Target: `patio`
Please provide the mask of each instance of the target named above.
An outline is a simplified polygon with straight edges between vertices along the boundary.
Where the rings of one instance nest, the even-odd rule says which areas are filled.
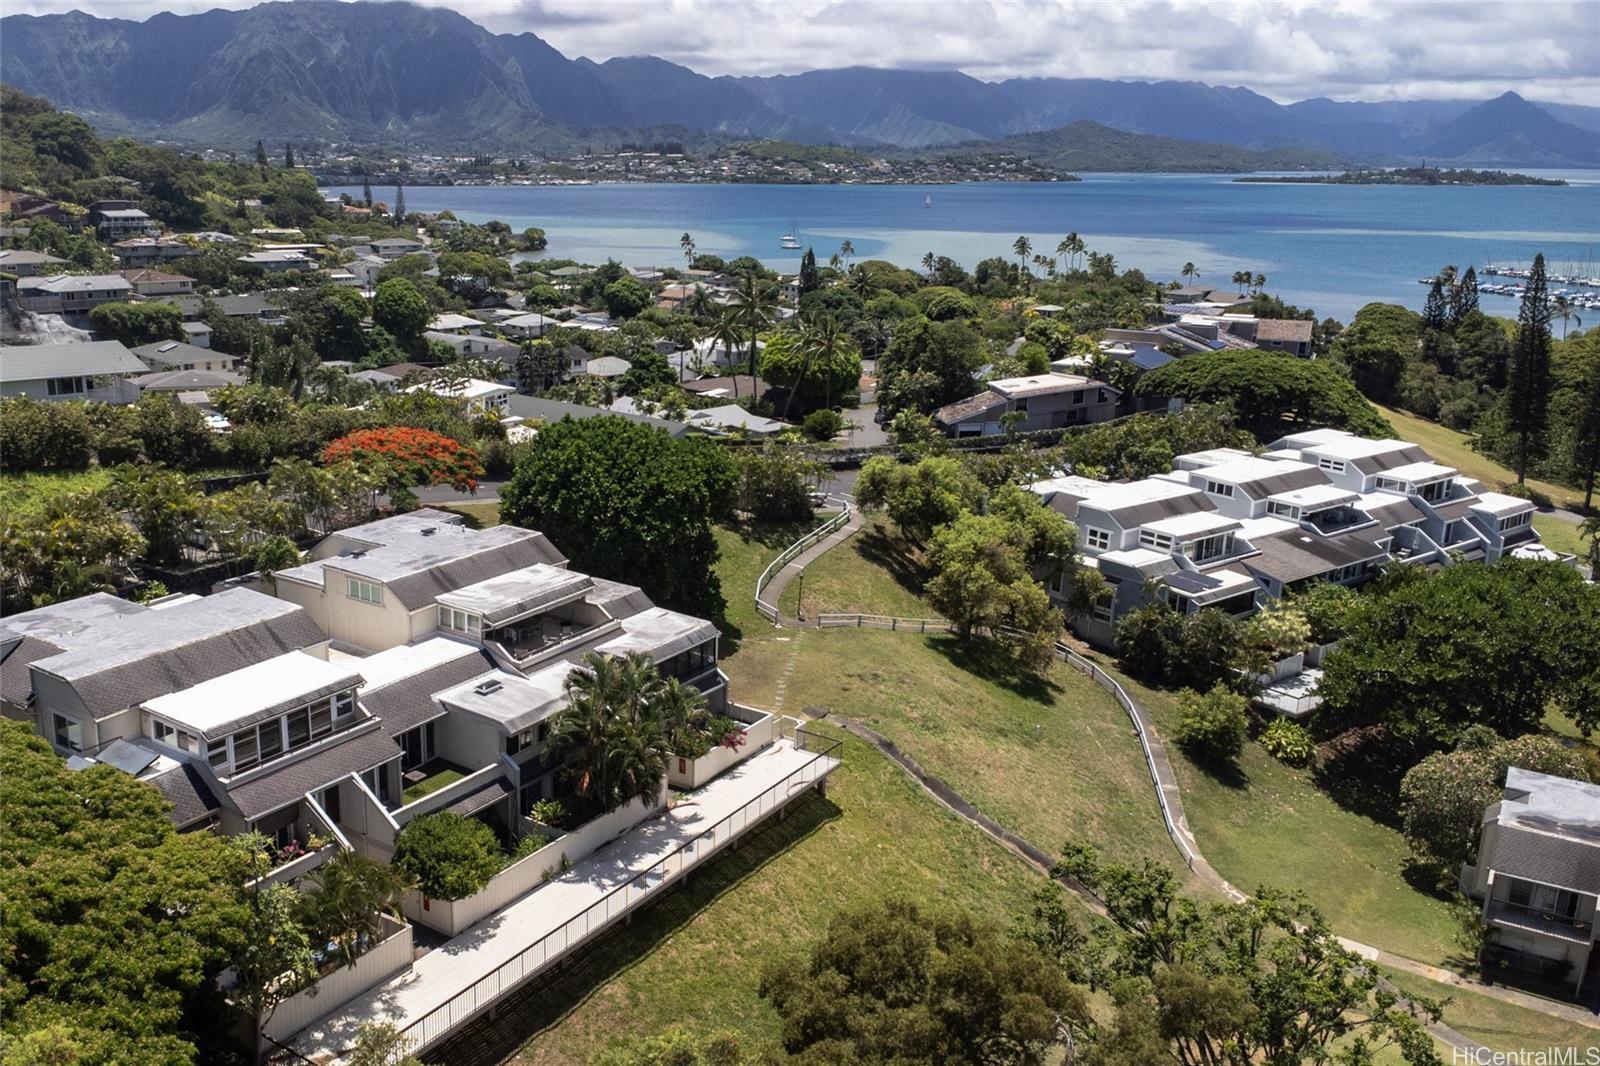
[[[403,774],[402,805],[409,804],[453,783],[468,775],[469,771],[441,758],[435,758]]]

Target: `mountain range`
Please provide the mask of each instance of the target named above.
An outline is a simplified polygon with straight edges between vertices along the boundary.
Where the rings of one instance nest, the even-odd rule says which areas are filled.
[[[1285,105],[1245,88],[1191,82],[1032,78],[987,82],[956,72],[843,68],[767,77],[711,77],[656,57],[568,58],[533,33],[493,34],[452,10],[397,3],[300,0],[186,15],[160,14],[141,22],[78,13],[0,18],[0,71],[7,82],[80,114],[104,130],[186,143],[244,147],[262,138],[459,148],[500,147],[562,155],[583,144],[610,144],[643,131],[679,129],[727,138],[766,138],[877,149],[919,149],[1027,136],[1091,121],[1113,131],[1260,150],[1297,150],[1359,162],[1405,159],[1478,166],[1600,167],[1600,107],[1537,105],[1509,92],[1491,101],[1341,102],[1318,98]]]

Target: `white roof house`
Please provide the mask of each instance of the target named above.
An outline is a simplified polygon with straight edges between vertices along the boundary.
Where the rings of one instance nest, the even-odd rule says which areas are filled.
[[[336,664],[302,651],[292,651],[144,702],[144,709],[198,735],[209,738],[341,691],[354,690],[362,684],[362,675],[347,664]]]
[[[118,341],[93,341],[45,345],[7,345],[0,348],[0,395],[45,400],[91,399],[114,403],[134,403],[139,392],[125,379],[148,372],[149,367]]]

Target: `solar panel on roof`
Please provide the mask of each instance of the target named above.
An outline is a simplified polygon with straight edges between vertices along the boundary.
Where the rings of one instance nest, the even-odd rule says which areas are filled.
[[[167,352],[172,350],[177,347],[179,342],[171,341],[158,346],[158,352]]]
[[[120,739],[113,742],[96,756],[98,761],[112,765],[132,775],[137,775],[157,759],[157,754],[145,748],[131,744],[125,740]]]

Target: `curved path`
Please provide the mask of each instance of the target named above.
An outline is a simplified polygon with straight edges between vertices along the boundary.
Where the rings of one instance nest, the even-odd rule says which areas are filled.
[[[1185,862],[1202,881],[1231,900],[1242,901],[1249,896],[1218,873],[1201,852],[1188,823],[1176,777],[1165,744],[1148,715],[1107,672],[1060,642],[1056,644],[1058,656],[1111,692],[1132,720],[1156,787],[1163,820]],[[1047,875],[1053,864],[1048,853],[1000,826],[948,784],[928,774],[894,744],[871,729],[842,716],[830,715],[841,727],[873,745],[918,782],[936,800]],[[1591,1012],[1510,989],[1469,980],[1446,969],[1415,960],[1339,936],[1341,945],[1364,959],[1443,984],[1598,1029],[1600,1020]],[[776,607],[784,587],[806,566],[859,529],[863,521],[859,508],[852,510],[851,521],[795,558],[767,586],[762,598]],[[1481,1046],[1441,1023],[1428,1027],[1436,1036],[1462,1051],[1475,1052]],[[795,626],[818,626],[780,614],[780,624]],[[1068,886],[1098,906],[1080,885]]]
[[[836,530],[808,548],[791,560],[775,574],[756,596],[758,609],[762,606],[768,607],[776,617],[777,625],[796,627],[808,625],[804,621],[784,614],[780,607],[783,594],[790,582],[817,558],[861,529],[865,519],[860,508],[852,505],[846,522]]]

